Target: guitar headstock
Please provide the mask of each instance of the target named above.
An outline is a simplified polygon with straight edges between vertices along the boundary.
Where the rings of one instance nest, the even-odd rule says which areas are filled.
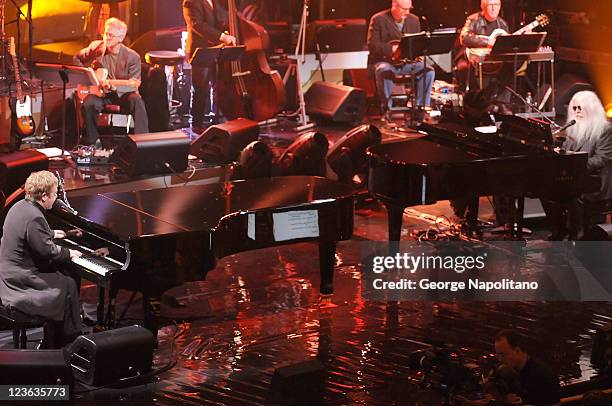
[[[547,26],[550,22],[550,21],[549,17],[545,14],[539,14],[535,19],[537,22],[539,26],[543,27]]]

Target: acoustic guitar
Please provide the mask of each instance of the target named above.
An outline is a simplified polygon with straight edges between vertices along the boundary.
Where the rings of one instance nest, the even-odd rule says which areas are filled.
[[[10,37],[9,50],[12,60],[15,79],[15,100],[11,99],[11,105],[13,113],[13,122],[15,130],[18,136],[25,137],[32,135],[35,129],[35,126],[31,110],[31,100],[29,95],[24,95],[23,90],[21,85],[22,81],[19,66],[18,60],[16,55],[14,38]]]
[[[475,66],[480,62],[482,62],[486,56],[490,54],[492,47],[486,47],[482,48],[466,48],[466,55],[471,64]],[[543,27],[549,24],[549,18],[545,14],[541,14],[536,17],[534,21],[518,30],[511,35],[521,35],[539,26]],[[497,64],[489,64],[486,69],[486,73],[496,73],[502,67],[503,63]],[[489,39],[496,38],[502,35],[508,35],[507,31],[497,28],[493,32],[489,37]]]

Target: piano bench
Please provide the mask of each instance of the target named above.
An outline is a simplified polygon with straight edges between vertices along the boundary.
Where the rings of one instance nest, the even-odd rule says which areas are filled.
[[[47,320],[38,316],[30,316],[16,309],[5,306],[0,303],[0,321],[10,326],[13,331],[13,340],[14,348],[19,349],[27,349],[27,329],[33,328],[44,327],[45,342],[50,345],[49,340],[53,334],[49,334],[47,326],[49,320]]]

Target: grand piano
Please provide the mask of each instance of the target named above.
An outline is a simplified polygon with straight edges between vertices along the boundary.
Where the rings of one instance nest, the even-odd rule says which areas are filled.
[[[404,141],[381,144],[369,148],[367,152],[370,162],[368,186],[370,193],[386,206],[388,213],[389,241],[399,241],[404,209],[409,206],[433,204],[440,200],[499,194],[519,198],[518,230],[522,230],[522,198],[527,196],[554,200],[571,198],[600,188],[600,179],[589,174],[586,167],[588,154],[555,150],[549,125],[533,120],[527,120],[514,116],[499,116],[502,125],[496,132],[483,128],[478,131],[455,120],[435,125],[423,124],[417,128],[423,137]]]
[[[208,271],[214,269],[217,259],[239,252],[261,248],[306,241],[317,241],[319,245],[320,292],[327,295],[333,293],[333,272],[337,242],[351,238],[353,230],[353,190],[348,186],[319,177],[297,176],[289,177],[257,179],[172,188],[101,194],[70,198],[69,203],[75,211],[56,205],[48,214],[53,228],[79,228],[85,232],[82,237],[59,240],[64,244],[85,254],[71,262],[71,270],[80,276],[95,283],[99,287],[98,323],[112,328],[115,317],[114,301],[118,290],[124,288],[141,291],[145,302],[144,325],[156,332],[160,298],[164,291],[183,282],[204,279]],[[109,248],[110,255],[103,257],[93,256],[92,251],[103,247]],[[106,290],[108,290],[109,302],[106,315],[104,314]]]

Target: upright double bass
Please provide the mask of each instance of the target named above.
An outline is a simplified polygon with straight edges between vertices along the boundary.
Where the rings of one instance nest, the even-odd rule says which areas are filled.
[[[220,65],[217,85],[218,102],[222,112],[229,119],[234,119],[240,117],[248,118],[257,121],[262,121],[272,118],[282,110],[285,104],[285,91],[284,84],[278,72],[270,69],[266,57],[265,51],[269,45],[269,37],[265,29],[261,26],[245,19],[238,13],[234,0],[228,0],[229,28],[229,33],[237,39],[237,43],[246,46],[245,54],[239,62],[228,62]]]

